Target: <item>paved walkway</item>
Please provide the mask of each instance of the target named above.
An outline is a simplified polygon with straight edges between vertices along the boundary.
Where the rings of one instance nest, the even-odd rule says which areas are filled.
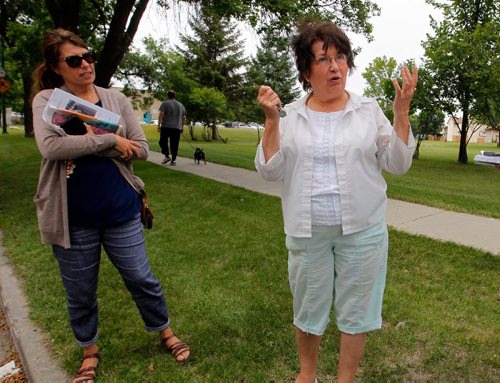
[[[387,220],[388,225],[405,232],[427,236],[435,239],[454,242],[500,255],[500,220],[444,210],[423,205],[390,199],[388,203]],[[176,162],[177,166],[162,165],[174,170],[187,172],[254,191],[278,197],[281,195],[281,183],[264,181],[255,171],[236,168],[211,163],[196,165],[193,160],[179,157]],[[148,161],[161,165],[163,154],[156,152],[151,152]]]
[[[462,214],[416,204],[393,200],[389,200],[387,218],[388,224],[399,230],[422,235],[441,240],[452,241],[500,255],[500,220]],[[0,232],[0,301],[8,321],[13,339],[29,382],[40,383],[55,383],[68,381],[68,377],[51,357],[46,346],[48,340],[29,319],[29,309],[22,287],[22,283],[17,279],[8,259],[2,253]],[[250,190],[274,196],[280,196],[282,184],[263,181],[255,171],[244,170],[211,163],[196,165],[192,159],[178,158],[176,167],[161,164],[163,157],[160,153],[151,152],[149,161],[176,171],[182,171],[241,187]]]

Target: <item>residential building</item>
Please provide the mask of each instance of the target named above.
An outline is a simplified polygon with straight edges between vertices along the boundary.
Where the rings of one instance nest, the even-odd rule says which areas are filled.
[[[129,98],[135,110],[137,115],[137,119],[144,122],[149,122],[153,121],[155,123],[157,122],[159,114],[159,108],[161,104],[161,100],[154,99],[153,105],[151,106],[149,110],[145,110],[137,106],[140,104],[136,102],[135,103],[133,99]],[[121,87],[113,87],[111,88],[117,91],[122,92],[123,88]],[[145,93],[143,97],[149,96],[149,93]]]
[[[491,129],[491,128],[485,125],[479,125],[472,122],[470,125],[469,131],[468,133],[470,138],[469,143],[497,143],[499,139],[499,131]],[[462,122],[462,118],[456,117],[449,117],[443,129],[442,133],[445,138],[446,136],[446,141],[460,142],[460,133],[458,127],[461,127]]]

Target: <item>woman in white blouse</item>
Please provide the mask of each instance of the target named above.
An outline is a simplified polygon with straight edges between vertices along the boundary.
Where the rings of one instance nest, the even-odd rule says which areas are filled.
[[[417,84],[417,70],[409,71],[406,67],[401,71],[402,87],[395,79],[394,120],[392,126],[375,100],[359,96],[345,89],[348,72],[354,68],[353,55],[349,40],[345,33],[332,23],[306,24],[292,42],[300,81],[307,95],[288,105],[280,113],[281,103],[278,95],[269,86],[260,86],[258,100],[266,115],[265,132],[256,154],[255,166],[264,179],[283,182],[282,202],[288,257],[289,282],[292,294],[296,344],[300,362],[300,372],[295,382],[315,382],[320,341],[328,323],[333,302],[336,323],[340,333],[340,351],[338,367],[338,383],[353,382],[366,342],[367,332],[381,328],[382,323],[381,312],[386,273],[388,243],[385,219],[387,196],[382,170],[397,174],[405,174],[411,166],[414,142],[409,122],[410,103]]]

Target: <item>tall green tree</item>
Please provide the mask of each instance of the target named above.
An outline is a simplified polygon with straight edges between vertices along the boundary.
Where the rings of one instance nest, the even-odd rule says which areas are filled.
[[[498,79],[499,44],[498,7],[497,0],[460,0],[441,2],[433,0],[427,0],[427,2],[442,10],[444,18],[441,22],[431,19],[431,25],[434,31],[434,36],[429,36],[423,44],[426,58],[425,66],[432,79],[432,88],[427,89],[429,96],[435,100],[439,108],[452,116],[462,113],[461,125],[456,124],[460,134],[460,143],[458,161],[462,163],[468,163],[467,145],[471,135],[471,119],[484,119],[485,105],[490,105],[494,109],[498,110],[498,80],[489,81],[496,75]]]
[[[475,50],[471,53],[479,58],[482,62],[491,64],[475,68],[475,76],[478,79],[472,84],[474,91],[478,96],[471,110],[471,115],[474,121],[478,126],[483,125],[487,125],[491,129],[500,132],[500,59],[500,24],[497,19],[483,25],[479,25],[475,33],[476,41]],[[500,147],[500,135],[497,134],[497,147]]]
[[[5,39],[6,49],[6,68],[16,68],[16,72],[7,74],[16,78],[16,89],[12,92],[7,92],[6,97],[11,105],[17,105],[21,93],[24,104],[22,108],[24,114],[25,136],[31,136],[33,129],[31,103],[31,96],[33,81],[32,73],[34,69],[42,60],[40,47],[42,37],[47,30],[61,26],[75,31],[80,24],[81,34],[92,45],[97,41],[94,34],[93,26],[96,20],[100,21],[94,3],[78,1],[59,1],[47,0],[43,2],[32,0],[1,0],[0,5],[0,32]],[[62,7],[58,11],[56,5]],[[67,4],[67,9],[63,6]],[[101,8],[99,12],[103,12]]]
[[[422,140],[429,135],[438,135],[441,133],[445,117],[444,113],[440,110],[435,108],[425,109],[420,111],[415,121],[416,122],[415,126],[412,122],[412,127],[413,131],[417,138],[417,141],[413,157],[415,159],[420,159],[420,148]]]
[[[0,0],[0,33],[5,37],[9,36],[9,31],[15,24],[21,24],[27,27],[44,24],[47,18],[52,23],[33,35],[31,41],[39,43],[42,32],[55,27],[63,27],[78,32],[98,54],[98,61],[96,65],[96,85],[108,86],[111,80],[132,42],[149,0],[46,0],[42,2],[34,0]],[[343,1],[309,0],[283,0],[279,1],[253,0],[155,0],[159,6],[166,9],[181,3],[190,4],[197,8],[209,8],[222,17],[231,17],[249,23],[259,31],[279,31],[288,32],[292,30],[296,21],[307,15],[334,21],[346,29],[363,34],[369,38],[373,27],[369,22],[369,17],[379,14],[379,8],[370,0]],[[35,68],[32,63],[25,61],[15,66],[29,72]],[[29,99],[31,86],[24,84],[25,100]],[[26,46],[26,51],[32,53],[34,59],[37,54],[30,46]],[[25,112],[27,124],[31,123],[30,115]],[[10,47],[15,46],[13,41],[6,44]],[[30,108],[29,103],[25,103],[25,111]]]
[[[190,79],[186,76],[185,67],[185,60],[183,56],[169,48],[166,39],[155,40],[150,36],[143,38],[144,52],[137,49],[133,50],[126,55],[115,76],[119,80],[125,83],[125,87],[124,92],[129,96],[143,99],[144,90],[153,97],[160,100],[166,100],[168,90],[171,89],[175,90],[177,100],[186,105],[189,101],[190,94],[194,88],[199,86],[197,82]]]
[[[63,27],[74,31],[84,36],[85,31],[91,31],[104,39],[96,68],[96,84],[107,87],[133,40],[149,0],[95,0],[87,2],[82,0],[45,0],[45,5],[51,16],[55,27]],[[291,31],[295,21],[307,15],[314,15],[320,18],[336,21],[340,25],[369,36],[373,28],[368,20],[370,16],[378,14],[379,9],[372,1],[366,0],[335,2],[320,0],[283,0],[279,1],[251,0],[156,0],[157,4],[164,9],[173,8],[179,3],[190,4],[194,6],[199,10],[208,8],[221,17],[234,17],[239,20],[246,21],[261,31]],[[90,9],[93,17],[88,19]],[[18,0],[9,0],[14,2]]]
[[[40,39],[42,35],[51,25],[50,17],[46,10],[38,1],[30,0],[8,0],[0,2],[0,31],[4,46],[4,59],[7,81],[13,85],[13,89],[9,89],[5,94],[6,103],[9,107],[23,105],[19,110],[23,112],[24,116],[25,136],[30,137],[33,131],[32,114],[30,99],[33,82],[32,72],[36,65],[42,60],[40,49]]]
[[[185,57],[185,68],[188,76],[197,81],[203,87],[214,88],[223,93],[231,104],[237,96],[236,91],[243,78],[241,73],[244,63],[243,47],[244,43],[241,39],[237,24],[228,18],[220,16],[204,6],[200,13],[188,22],[193,34],[185,34],[181,36],[181,41],[185,47],[178,47],[178,51]]]
[[[443,125],[445,116],[433,99],[428,93],[428,89],[433,87],[433,80],[429,75],[425,68],[419,68],[419,80],[415,94],[412,103],[410,113],[410,119],[413,133],[416,137],[417,142],[413,158],[418,159],[420,156],[420,148],[422,140],[428,135],[437,135],[441,132]],[[406,65],[411,71],[415,64],[413,59],[399,65],[395,59],[383,56],[375,58],[369,65],[362,74],[367,82],[367,86],[364,90],[364,96],[375,98],[390,121],[393,121],[393,101],[395,96],[395,92],[392,80],[399,77],[401,69]]]
[[[265,117],[261,109],[256,100],[257,91],[254,85],[269,85],[277,92],[283,105],[290,103],[300,96],[300,92],[297,86],[296,73],[294,68],[293,57],[289,49],[289,45],[285,40],[276,38],[272,35],[264,35],[261,44],[257,50],[256,56],[251,60],[246,73],[248,92],[251,98],[246,101],[246,111],[247,109],[246,121],[264,122]]]
[[[198,15],[188,22],[193,32],[192,35],[181,35],[181,41],[185,47],[178,47],[178,51],[185,57],[185,69],[188,77],[198,82],[201,88],[213,88],[223,94],[227,101],[229,109],[233,111],[238,109],[241,85],[243,81],[244,60],[243,51],[243,43],[240,38],[237,25],[228,18],[220,16],[209,8],[203,7]],[[216,124],[212,124],[212,139],[218,139]],[[231,115],[225,119],[231,119]]]
[[[387,58],[384,56],[375,58],[369,65],[361,75],[367,80],[367,86],[363,92],[364,96],[375,98],[388,119],[392,122],[394,118],[393,111],[393,101],[395,97],[395,92],[393,80],[399,78],[401,69],[406,66],[412,71],[416,64],[414,59],[410,59],[405,62],[398,64],[394,58]],[[410,113],[410,118],[415,112],[416,108],[416,104],[412,102]],[[417,95],[421,87],[420,82],[417,87]]]
[[[383,57],[376,57],[368,66],[362,74],[362,76],[366,81],[367,85],[364,89],[363,93],[365,96],[375,98],[386,115],[387,116],[392,116],[392,112],[393,92],[390,91],[392,84],[392,79],[397,78],[399,74],[397,61],[391,57],[381,56]]]
[[[412,101],[413,108],[418,109],[418,115],[411,121],[413,132],[417,138],[416,146],[413,158],[416,159],[420,158],[420,148],[423,138],[428,135],[438,135],[441,133],[445,119],[445,115],[433,98],[429,97],[429,93],[427,90],[433,88],[433,78],[429,76],[429,74],[425,67],[421,67],[419,70],[419,76],[417,90]]]
[[[224,142],[227,142],[227,139],[223,139],[218,133],[216,126],[218,121],[226,116],[228,111],[227,100],[225,96],[219,91],[214,88],[203,87],[199,88],[194,88],[189,98],[188,109],[189,107],[191,118],[195,121],[199,121],[203,123],[204,128],[203,139],[207,141],[219,139]],[[190,132],[192,139],[195,139],[192,128],[190,124]],[[213,137],[214,131],[217,136]]]

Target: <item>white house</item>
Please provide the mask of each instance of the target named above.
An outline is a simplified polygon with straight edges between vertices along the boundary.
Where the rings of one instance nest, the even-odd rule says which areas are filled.
[[[469,142],[474,143],[494,143],[498,142],[499,138],[499,131],[494,130],[485,125],[477,125],[472,121],[470,124],[469,132],[468,133],[470,138]],[[458,129],[457,124],[461,127],[462,122],[462,118],[454,117],[449,117],[443,129],[442,133],[445,138],[446,136],[446,141],[453,141],[460,142],[460,133]]]

